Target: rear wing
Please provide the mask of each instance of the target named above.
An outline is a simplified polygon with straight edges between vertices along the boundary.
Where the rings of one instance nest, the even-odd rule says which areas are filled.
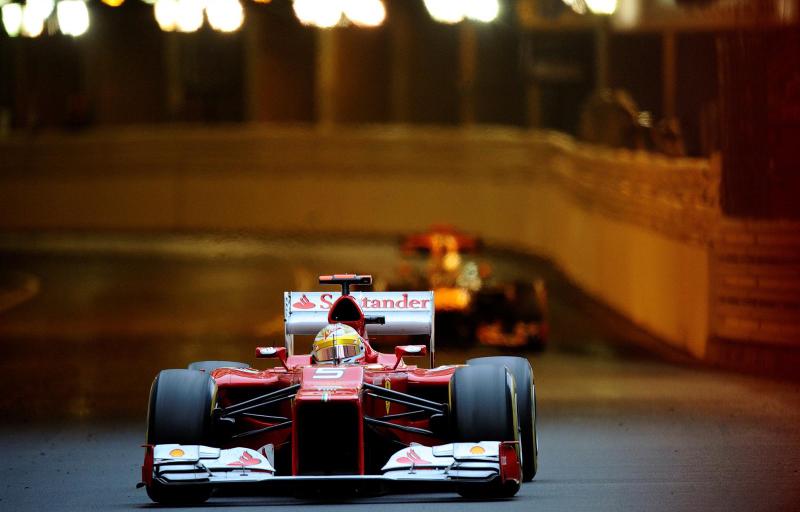
[[[435,312],[433,291],[416,291],[412,292],[354,292],[350,294],[366,316],[385,316],[385,324],[368,324],[366,328],[369,335],[426,335],[430,337],[430,360],[433,368],[435,347],[434,342],[434,316]],[[334,302],[341,296],[340,292],[295,292],[284,292],[284,317],[285,341],[288,354],[293,355],[294,335],[316,335],[328,322],[328,314]]]

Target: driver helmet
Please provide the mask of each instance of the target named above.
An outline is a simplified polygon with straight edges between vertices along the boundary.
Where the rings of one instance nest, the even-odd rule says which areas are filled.
[[[315,337],[312,348],[312,359],[319,364],[351,364],[365,357],[365,344],[363,339],[356,330],[346,324],[336,323],[325,326]]]

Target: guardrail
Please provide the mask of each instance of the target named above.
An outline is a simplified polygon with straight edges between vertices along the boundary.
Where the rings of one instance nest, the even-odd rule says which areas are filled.
[[[701,159],[673,158],[646,152],[607,148],[577,143],[570,137],[559,134],[548,134],[545,142],[552,150],[553,157],[548,168],[559,184],[580,200],[586,208],[594,208],[611,217],[638,224],[675,238],[698,243],[708,243],[720,217],[719,196],[720,173],[719,162]]]
[[[242,230],[397,234],[425,228],[432,222],[450,222],[493,241],[548,255],[580,286],[667,341],[701,358],[706,357],[709,340],[800,348],[800,223],[754,222],[722,218],[719,205],[720,162],[670,157],[584,145],[562,134],[494,128],[457,129],[413,127],[339,127],[329,130],[300,126],[231,126],[218,128],[156,127],[0,140],[0,227],[4,229],[49,229]]]

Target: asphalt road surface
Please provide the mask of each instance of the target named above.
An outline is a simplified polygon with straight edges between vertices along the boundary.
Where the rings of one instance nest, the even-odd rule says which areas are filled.
[[[226,237],[5,237],[0,237],[0,370],[6,383],[0,401],[0,510],[123,510],[155,507],[135,485],[139,481],[146,400],[151,378],[163,367],[181,367],[197,359],[234,359],[252,362],[253,346],[280,335],[281,290],[314,287],[314,274],[344,271],[371,272],[379,278],[391,275],[398,266],[398,254],[392,241],[259,239]],[[552,345],[544,354],[528,354],[535,368],[539,413],[540,470],[534,483],[524,485],[518,497],[495,503],[462,500],[448,494],[391,496],[320,502],[285,496],[213,497],[206,508],[289,510],[450,510],[567,511],[800,510],[800,384],[724,373],[690,363],[584,297],[542,261],[505,254],[487,255],[499,278],[544,276],[551,298]],[[459,362],[468,357],[495,353],[486,348],[441,350],[438,362]]]

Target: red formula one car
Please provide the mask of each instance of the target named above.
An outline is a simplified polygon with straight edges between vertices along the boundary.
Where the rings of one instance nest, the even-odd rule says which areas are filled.
[[[408,235],[402,242],[401,250],[405,257],[397,282],[390,284],[389,289],[403,289],[410,287],[434,289],[436,298],[437,320],[436,330],[442,342],[461,345],[474,341],[484,344],[517,349],[524,348],[542,350],[547,346],[549,331],[547,294],[544,281],[539,278],[527,280],[497,279],[487,261],[478,259],[482,246],[481,240],[449,226],[434,226],[426,232]]]
[[[145,456],[141,483],[152,500],[166,504],[205,502],[216,488],[247,488],[251,492],[279,493],[311,491],[348,492],[415,492],[453,490],[464,496],[508,497],[517,493],[522,482],[532,480],[537,470],[536,405],[532,368],[525,358],[492,357],[469,360],[467,365],[434,367],[433,292],[350,292],[350,285],[370,285],[371,276],[346,275],[320,276],[320,283],[341,285],[342,292],[285,292],[285,347],[257,347],[256,357],[277,359],[276,367],[260,371],[240,362],[214,361],[193,362],[188,369],[161,370],[151,388]],[[396,346],[393,354],[378,353],[370,346],[368,335],[430,335],[429,353],[425,345]],[[311,355],[293,355],[294,335],[316,335]],[[405,357],[430,355],[430,370],[408,364]]]

